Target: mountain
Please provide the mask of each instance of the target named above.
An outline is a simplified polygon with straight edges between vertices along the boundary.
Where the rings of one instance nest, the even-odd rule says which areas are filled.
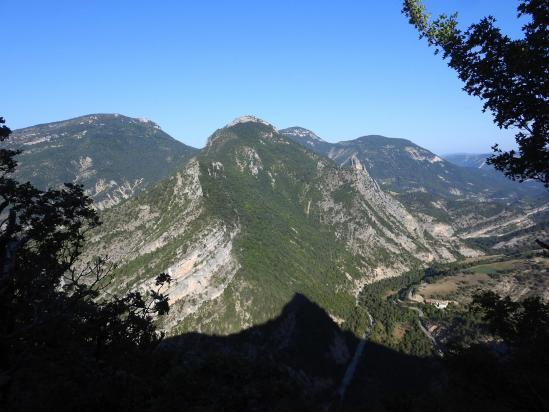
[[[540,185],[533,182],[513,182],[491,168],[472,168],[458,166],[407,140],[374,135],[361,137],[354,140],[331,143],[326,142],[312,132],[298,126],[280,130],[281,134],[302,145],[330,158],[345,168],[361,164],[383,189],[389,192],[427,225],[432,225],[454,236],[469,240],[476,237],[488,238],[476,245],[499,245],[498,237],[505,236],[507,245],[515,245],[515,237],[525,238],[521,231],[531,227],[533,238],[543,235],[549,209],[549,193]]]
[[[510,200],[537,197],[544,192],[541,187],[534,188],[518,184],[507,179],[503,175],[458,166],[444,159],[406,139],[392,138],[376,135],[363,136],[353,140],[329,143],[321,139],[312,132],[300,127],[292,127],[279,131],[291,139],[333,160],[341,166],[351,166],[357,160],[361,162],[372,177],[377,180],[384,189],[400,193],[427,193],[450,199],[476,199],[483,200],[496,198]]]
[[[453,154],[449,154],[444,156],[445,159],[450,162],[459,166],[463,167],[481,169],[488,169],[493,168],[486,163],[486,159],[492,154],[488,153],[481,154],[459,153],[455,153]]]
[[[404,298],[417,286],[443,274],[456,277],[459,264],[436,265],[478,255],[488,248],[505,254],[516,245],[517,235],[524,241],[531,241],[532,230],[548,235],[549,204],[524,205],[517,194],[498,199],[493,192],[451,191],[428,173],[440,171],[448,182],[459,185],[459,168],[406,140],[392,142],[379,135],[342,143],[336,148],[305,129],[278,132],[270,123],[246,115],[213,132],[204,149],[166,172],[165,176],[99,213],[104,224],[88,233],[81,269],[96,256],[108,256],[107,277],[100,291],[114,294],[156,288],[155,276],[166,271],[172,278],[167,290],[171,313],[154,320],[169,335],[155,351],[150,363],[137,364],[144,377],[116,373],[130,384],[108,388],[117,395],[129,385],[131,395],[122,399],[145,399],[148,409],[235,410],[364,410],[409,410],[410,406],[443,410],[451,403],[458,411],[469,400],[462,395],[453,399],[444,395],[464,382],[450,379],[443,362],[429,355],[440,352],[440,341],[434,338],[426,316],[469,335],[468,317],[457,307],[445,313],[426,307],[424,311]],[[112,127],[110,137],[143,124],[157,130],[154,123],[125,118]],[[461,261],[464,269],[482,266],[483,258]],[[41,139],[59,139],[62,150],[65,135],[42,134]],[[499,273],[484,272],[493,284],[499,282]],[[13,381],[23,384],[40,367]],[[526,255],[536,271],[544,262]],[[81,379],[69,392],[76,392],[89,382]],[[42,391],[46,406],[51,394],[47,384]],[[29,395],[14,398],[42,404]],[[27,135],[29,146],[44,143]],[[479,386],[474,381],[462,391]],[[483,407],[494,400],[479,400]],[[16,385],[25,395],[26,385]],[[428,185],[433,192],[417,189]],[[539,286],[535,277],[527,283]],[[144,128],[134,135],[138,141]],[[474,287],[484,285],[482,277]]]
[[[354,309],[356,294],[364,283],[380,277],[395,275],[426,262],[453,260],[461,256],[478,254],[458,238],[449,235],[436,224],[427,224],[381,188],[358,161],[350,168],[344,168],[288,139],[268,123],[249,116],[237,119],[211,135],[206,146],[194,159],[164,180],[103,213],[103,223],[90,240],[87,257],[108,254],[117,265],[111,286],[113,293],[151,285],[155,274],[166,270],[173,280],[169,290],[171,309],[169,317],[163,320],[164,328],[175,333],[192,330],[217,333],[231,333],[274,318],[295,293],[300,293],[319,305],[341,324]]]
[[[158,181],[177,168],[198,151],[176,140],[161,130],[159,126],[152,121],[132,118],[116,114],[94,114],[63,121],[34,126],[14,131],[10,138],[4,145],[13,149],[22,149],[23,153],[18,156],[19,165],[16,177],[23,181],[30,181],[39,188],[56,187],[66,182],[83,184],[87,194],[95,200],[95,206],[99,209],[111,206]]]
[[[279,133],[289,137],[292,140],[305,146],[318,153],[322,154],[326,156],[330,151],[332,144],[327,142],[321,138],[313,132],[307,129],[297,126],[279,130]]]
[[[161,323],[170,332],[195,330],[229,334],[274,318],[295,293],[301,293],[330,313],[340,323],[344,323],[353,309],[356,294],[367,281],[398,274],[427,263],[478,255],[487,249],[515,244],[514,236],[531,227],[545,234],[548,204],[519,207],[521,190],[500,192],[475,172],[452,164],[406,140],[372,136],[335,144],[328,143],[306,129],[296,127],[278,132],[271,124],[251,116],[240,117],[212,134],[205,148],[199,152],[172,139],[153,122],[116,115],[93,115],[16,131],[13,146],[27,149],[20,157],[22,178],[27,176],[43,186],[56,186],[64,181],[81,182],[95,199],[104,223],[91,237],[85,257],[108,255],[116,267],[111,292],[122,292],[151,285],[155,275],[165,270],[174,278],[169,291],[172,311]]]

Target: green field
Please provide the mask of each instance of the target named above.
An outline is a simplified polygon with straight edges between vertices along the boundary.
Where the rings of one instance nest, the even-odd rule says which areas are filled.
[[[508,261],[504,261],[486,264],[477,265],[472,267],[467,270],[474,273],[495,274],[502,271],[506,271],[520,268],[524,262],[520,260],[510,260]]]

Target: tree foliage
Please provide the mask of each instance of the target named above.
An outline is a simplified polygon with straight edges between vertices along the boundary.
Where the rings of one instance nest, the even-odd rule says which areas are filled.
[[[502,298],[493,292],[485,292],[475,296],[472,305],[473,310],[479,311],[490,326],[492,333],[504,340],[510,349],[515,349],[527,347],[531,347],[540,344],[540,349],[549,347],[549,305],[545,303],[538,297],[525,299],[521,301],[513,301],[508,297]]]
[[[450,349],[446,362],[449,374],[449,382],[446,400],[451,399],[460,405],[460,399],[466,399],[468,405],[489,406],[495,410],[518,410],[545,411],[549,406],[549,397],[547,391],[549,384],[549,357],[546,350],[549,345],[549,306],[539,298],[528,298],[522,301],[513,301],[507,297],[503,298],[492,292],[484,292],[475,296],[471,308],[482,315],[496,340],[490,345],[480,343],[469,346],[458,345]]]
[[[17,410],[57,409],[62,405],[64,409],[72,407],[96,409],[101,405],[126,406],[141,402],[146,395],[141,369],[151,361],[147,356],[159,343],[162,337],[153,324],[154,315],[166,313],[168,309],[167,298],[162,292],[163,285],[171,280],[163,273],[157,278],[156,289],[146,293],[132,292],[124,296],[107,297],[104,289],[109,276],[109,267],[102,258],[83,264],[79,260],[87,231],[101,224],[81,186],[66,183],[63,189],[38,190],[29,183],[19,183],[11,177],[17,165],[15,157],[20,151],[0,149],[0,403]],[[7,139],[11,131],[0,117],[0,141]]]
[[[448,60],[448,65],[455,70],[465,84],[464,89],[468,94],[481,98],[484,102],[484,109],[493,113],[495,123],[501,128],[516,128],[518,132],[515,137],[519,150],[502,151],[497,144],[493,146],[494,153],[487,161],[513,180],[535,179],[542,182],[549,188],[549,81],[549,0],[520,0],[518,7],[518,16],[526,16],[529,21],[523,27],[524,38],[512,39],[501,32],[492,16],[486,17],[463,32],[458,27],[457,14],[445,15],[432,19],[421,0],[404,0],[403,12],[419,32],[421,38],[426,38],[430,46],[436,47],[435,53],[442,52],[443,58]]]

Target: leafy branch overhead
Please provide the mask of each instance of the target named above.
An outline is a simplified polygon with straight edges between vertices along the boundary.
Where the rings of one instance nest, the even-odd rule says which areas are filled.
[[[464,89],[468,94],[482,98],[485,110],[492,112],[497,127],[518,129],[515,138],[518,150],[502,151],[497,143],[493,147],[494,153],[487,161],[512,179],[522,181],[530,179],[541,181],[549,188],[549,109],[548,105],[549,85],[549,0],[521,0],[517,9],[519,17],[528,17],[527,22],[523,27],[523,38],[513,39],[501,32],[494,17],[488,16],[464,31],[458,28],[457,12],[451,15],[444,14],[433,19],[421,0],[404,0],[403,11],[422,38],[426,38],[429,45],[435,47],[435,53],[441,53],[465,84]]]

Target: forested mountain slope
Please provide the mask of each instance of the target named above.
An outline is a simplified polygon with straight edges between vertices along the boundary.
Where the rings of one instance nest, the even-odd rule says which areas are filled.
[[[74,183],[83,184],[87,193],[95,200],[95,207],[100,209],[111,206],[141,190],[150,184],[158,181],[180,166],[198,151],[176,140],[161,130],[159,126],[153,122],[145,119],[136,119],[116,114],[93,114],[62,121],[34,126],[14,131],[9,141],[2,144],[7,147],[24,151],[18,157],[19,164],[16,177],[22,181],[28,180],[39,188],[57,187],[65,183]]]
[[[302,293],[342,322],[355,305],[355,295],[365,281],[402,272],[415,265],[436,260],[452,260],[465,254],[475,253],[458,239],[446,236],[429,225],[425,225],[392,196],[384,192],[358,162],[354,168],[343,168],[279,134],[272,125],[252,117],[243,117],[216,131],[198,156],[177,172],[152,187],[104,213],[104,224],[92,239],[88,255],[108,253],[119,264],[113,287],[122,290],[148,285],[155,273],[167,270],[173,278],[170,294],[172,311],[164,326],[173,330],[195,330],[228,333],[265,321],[277,315],[295,293]]]

